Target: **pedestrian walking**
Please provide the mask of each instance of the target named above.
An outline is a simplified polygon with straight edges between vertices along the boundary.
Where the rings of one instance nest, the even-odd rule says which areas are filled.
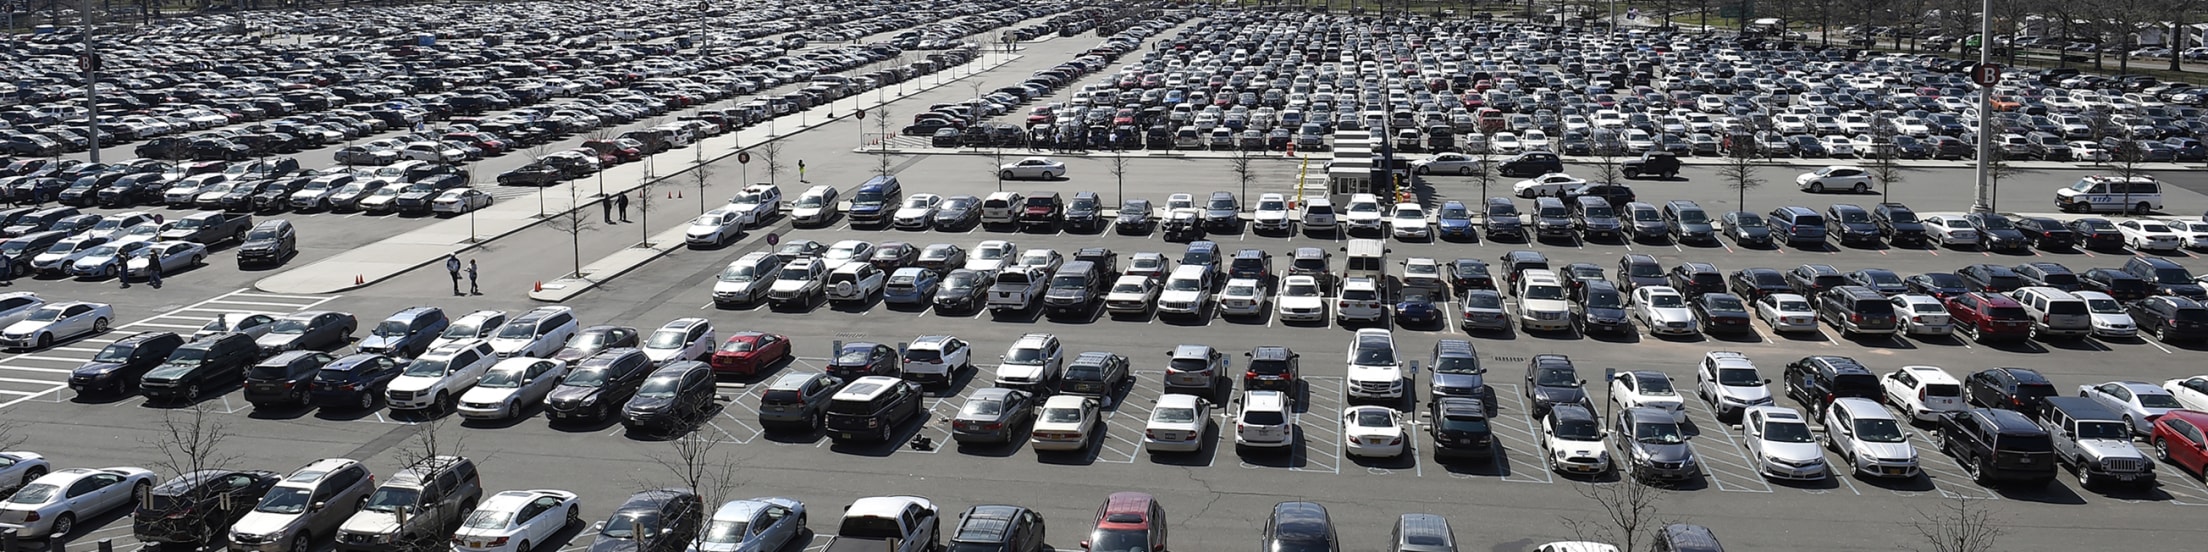
[[[149,285],[156,290],[162,288],[162,281],[163,269],[159,257],[155,255],[148,255],[148,262],[147,275]]]
[[[127,268],[132,255],[128,250],[123,251],[118,251],[117,260],[116,258],[117,266],[116,274],[121,288],[125,289],[129,288]]]
[[[0,286],[12,286],[13,271],[12,266],[14,261],[6,257],[0,257]]]
[[[797,163],[797,168],[799,175],[799,183],[809,183],[805,176],[806,166],[804,160],[800,159]]]
[[[602,209],[605,222],[609,224],[614,223],[613,216],[613,200],[607,200],[601,202]]]
[[[467,264],[466,271],[468,281],[471,295],[481,295],[477,282],[478,280],[478,269],[476,259],[470,259]]]
[[[462,277],[461,272],[461,264],[456,255],[448,254],[445,264],[453,283],[453,292],[455,296],[461,296],[460,283]]]
[[[615,198],[616,202],[616,207],[620,213],[620,222],[629,222],[629,200],[626,194],[624,193],[619,195]]]

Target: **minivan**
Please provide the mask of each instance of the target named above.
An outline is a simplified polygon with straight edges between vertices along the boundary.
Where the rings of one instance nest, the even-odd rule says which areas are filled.
[[[863,224],[886,225],[890,222],[892,214],[902,202],[902,189],[898,178],[893,175],[874,176],[858,187],[852,195],[850,202],[849,215],[853,224]]]
[[[921,397],[916,384],[888,376],[869,376],[855,379],[831,397],[826,409],[825,424],[832,439],[838,442],[862,439],[884,442],[891,440],[900,425],[921,415]]]
[[[88,361],[71,372],[69,383],[72,390],[85,394],[108,393],[121,394],[129,392],[139,384],[143,375],[156,366],[161,364],[179,347],[185,344],[183,337],[173,332],[151,331],[131,335],[110,343]]]
[[[1393,545],[1389,552],[1457,552],[1457,547],[1452,530],[1445,517],[1435,514],[1414,513],[1401,515],[1392,532],[1390,541]]]
[[[549,358],[560,349],[579,327],[570,308],[562,306],[549,306],[534,309],[504,325],[490,341],[499,358],[522,356],[538,358]]]
[[[1810,208],[1798,206],[1787,206],[1772,210],[1767,217],[1772,233],[1782,236],[1788,244],[1822,243],[1826,240],[1827,226],[1823,216]]]
[[[2010,295],[2024,308],[2032,323],[2033,336],[2043,339],[2051,337],[2084,337],[2092,332],[2092,317],[2084,300],[2068,292],[2053,287],[2027,286],[2012,291]]]

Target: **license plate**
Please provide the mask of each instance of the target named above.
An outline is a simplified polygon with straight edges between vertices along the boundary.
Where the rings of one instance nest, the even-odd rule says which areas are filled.
[[[2021,457],[2019,461],[2027,464],[2032,463],[2033,459],[2029,457]]]
[[[2126,482],[2130,482],[2135,481],[2137,475],[2133,474],[2118,474],[2115,478],[2119,481]]]
[[[1907,471],[1901,468],[1893,467],[1889,467],[1884,470],[1886,474],[1891,475],[1900,475]]]
[[[848,432],[839,432],[838,435],[845,439],[850,439],[855,437],[855,434]]]
[[[768,411],[781,412],[786,411],[789,407],[781,406],[766,406],[762,408]]]

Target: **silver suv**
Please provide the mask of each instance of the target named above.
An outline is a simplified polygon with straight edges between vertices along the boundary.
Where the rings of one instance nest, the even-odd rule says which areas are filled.
[[[1213,401],[1226,377],[1230,363],[1226,354],[1208,345],[1184,345],[1176,346],[1169,354],[1170,358],[1165,377],[1164,392],[1190,394]]]
[[[374,486],[374,478],[360,462],[342,457],[315,461],[288,475],[263,496],[257,506],[230,527],[229,549],[233,551],[272,552],[306,550],[318,536],[330,534],[355,511]]]
[[[1001,358],[996,373],[995,386],[1027,390],[1034,393],[1045,393],[1055,390],[1063,372],[1064,354],[1062,344],[1055,335],[1044,333],[1032,333],[1021,336]]]
[[[425,459],[401,471],[376,490],[340,528],[336,540],[336,549],[340,552],[386,552],[432,548],[457,529],[458,523],[473,511],[483,493],[477,469],[471,460],[454,456],[438,456]]]

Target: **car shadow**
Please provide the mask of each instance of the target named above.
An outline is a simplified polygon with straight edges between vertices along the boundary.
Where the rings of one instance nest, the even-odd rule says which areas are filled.
[[[861,301],[846,301],[824,300],[824,305],[829,311],[863,315],[883,300],[879,291],[867,294]]]
[[[1986,347],[2005,352],[2028,354],[2044,354],[2050,352],[2047,348],[2028,338],[2022,339],[2009,340],[1990,342],[1978,342],[1977,345]]]
[[[1837,476],[1831,475],[1813,480],[1794,480],[1770,478],[1763,479],[1773,486],[1799,490],[1823,492],[1841,488],[1842,483]]]
[[[1016,311],[1012,311],[992,309],[988,309],[988,317],[992,322],[1007,323],[1032,324],[1042,319],[1044,309],[1040,306],[1038,301],[1036,305],[1031,305],[1024,309]]]
[[[2015,500],[2052,504],[2080,505],[2088,502],[2067,484],[2059,480],[2054,480],[2043,487],[2035,488],[2009,487],[1994,486],[1988,489],[2004,498]]]
[[[962,455],[999,458],[1011,457],[1024,449],[1031,435],[1033,422],[1029,421],[1014,429],[1005,442],[999,443],[979,443],[961,442],[954,439],[950,445],[957,452]],[[947,418],[942,423],[947,425],[951,422]]]
[[[1914,342],[1902,337],[1898,333],[1894,334],[1861,334],[1850,337],[1844,337],[1843,340],[1866,348],[1881,349],[1896,349],[1911,350],[1919,348]]]
[[[1781,332],[1773,331],[1772,334],[1776,337],[1781,338],[1791,342],[1822,342],[1829,343],[1834,341],[1832,337],[1826,334],[1820,325],[1818,329],[1806,332]]]
[[[599,419],[591,420],[561,420],[546,418],[546,426],[555,431],[566,433],[591,433],[605,430],[620,425],[619,415],[609,410],[609,414]]]
[[[1632,331],[1595,333],[1585,333],[1571,332],[1575,335],[1593,341],[1608,343],[1633,344],[1641,342],[1645,339],[1641,331],[1636,330]]]
[[[1764,340],[1760,333],[1752,331],[1746,331],[1742,332],[1712,333],[1704,333],[1705,337],[1711,341],[1731,343],[1762,343]]]
[[[327,421],[355,421],[362,420],[379,415],[384,404],[381,397],[377,396],[368,408],[359,408],[356,403],[341,406],[335,405],[323,405],[312,413],[315,419]]]
[[[1087,325],[1095,323],[1105,314],[1101,300],[1093,301],[1084,308],[1071,311],[1055,311],[1045,308],[1041,308],[1040,318],[1053,323],[1073,325]]]
[[[247,417],[258,420],[294,420],[305,417],[316,410],[310,402],[305,403],[286,405],[274,405],[267,407],[248,406],[248,412]]]
[[[1308,451],[1310,444],[1300,425],[1291,425],[1294,435],[1291,446],[1279,449],[1253,448],[1245,450],[1238,447],[1236,455],[1240,462],[1254,466],[1276,468],[1301,468],[1310,466]]]
[[[1855,481],[1864,483],[1874,487],[1891,491],[1904,492],[1933,492],[1939,489],[1932,479],[1920,471],[1919,475],[1907,479],[1867,477],[1858,473],[1848,475]]]
[[[914,419],[908,421],[894,431],[888,440],[880,442],[863,442],[830,440],[828,447],[831,451],[840,453],[876,457],[888,457],[911,442],[916,435],[927,429],[934,417],[928,410],[922,408]],[[950,446],[951,443],[936,442],[931,444],[936,447]]]

